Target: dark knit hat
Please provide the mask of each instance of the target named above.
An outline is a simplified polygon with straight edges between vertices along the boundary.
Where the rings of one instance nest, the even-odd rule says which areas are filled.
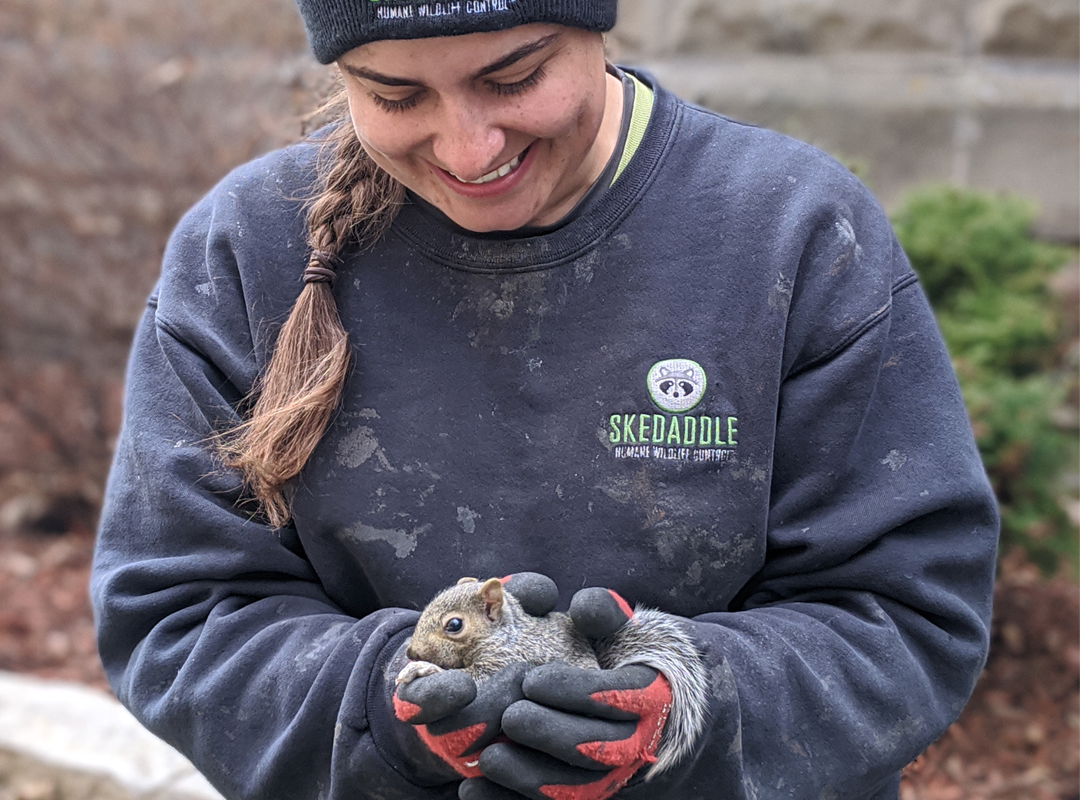
[[[554,23],[597,31],[609,31],[615,23],[617,0],[296,0],[315,56],[322,64],[329,64],[348,51],[367,42],[385,39],[411,39],[500,30],[535,22]]]

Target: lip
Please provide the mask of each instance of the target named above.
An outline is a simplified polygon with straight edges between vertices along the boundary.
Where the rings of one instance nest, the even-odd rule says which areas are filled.
[[[461,182],[447,171],[437,166],[431,165],[432,169],[444,183],[456,193],[470,199],[483,199],[501,195],[511,190],[518,185],[528,171],[534,159],[534,149],[531,143],[520,155],[521,162],[515,170],[504,176],[483,184],[470,184]]]

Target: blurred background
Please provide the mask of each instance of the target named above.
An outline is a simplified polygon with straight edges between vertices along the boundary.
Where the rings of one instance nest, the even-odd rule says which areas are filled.
[[[1080,623],[1078,619],[1078,319],[1080,312],[1080,12],[1076,0],[621,0],[619,24],[608,38],[613,61],[646,68],[675,93],[732,117],[774,128],[823,148],[855,171],[883,202],[932,300],[961,380],[975,433],[1003,509],[1005,523],[993,655],[966,716],[906,774],[903,799],[1080,798]],[[292,0],[0,0],[0,669],[103,686],[85,594],[92,534],[120,416],[124,362],[133,328],[156,277],[165,240],[180,215],[233,166],[302,135],[301,119],[331,80],[309,55]]]

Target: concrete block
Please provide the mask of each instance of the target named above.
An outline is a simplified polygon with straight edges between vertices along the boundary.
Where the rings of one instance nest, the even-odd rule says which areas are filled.
[[[979,51],[990,55],[1074,59],[1080,58],[1080,6],[1073,0],[977,0],[973,5],[970,18],[973,38]]]
[[[652,56],[693,53],[726,56],[758,52],[814,54],[854,51],[929,51],[947,53],[960,52],[964,38],[964,0],[893,0],[889,2],[867,2],[863,0],[652,0],[620,0],[619,20],[612,37],[626,50]]]
[[[858,172],[888,209],[906,190],[931,182],[950,182],[995,191],[1012,191],[1031,197],[1040,205],[1039,233],[1071,243],[1080,240],[1080,122],[1080,85],[1072,62],[1027,62],[934,55],[892,55],[846,54],[828,57],[754,56],[727,59],[691,57],[645,59],[640,63],[676,94],[733,118],[784,132],[829,152]]]

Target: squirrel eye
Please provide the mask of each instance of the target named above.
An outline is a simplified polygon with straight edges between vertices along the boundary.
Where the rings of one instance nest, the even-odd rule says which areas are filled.
[[[450,634],[458,633],[462,631],[464,624],[462,619],[455,617],[448,620],[444,624],[444,631]]]

